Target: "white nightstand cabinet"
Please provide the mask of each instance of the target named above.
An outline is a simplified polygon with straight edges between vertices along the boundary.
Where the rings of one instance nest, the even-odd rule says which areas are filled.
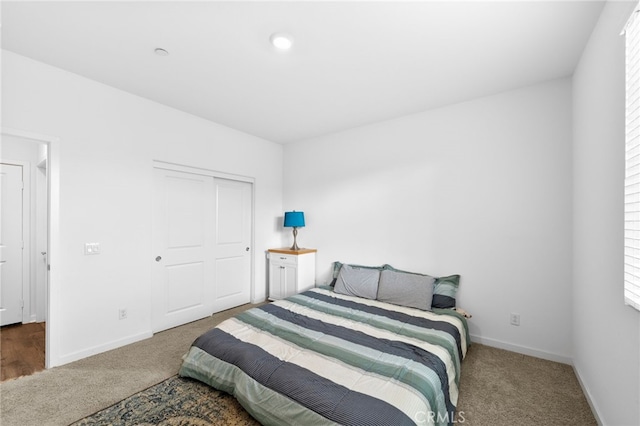
[[[292,250],[284,248],[282,249],[268,249],[269,269],[269,300],[278,300],[309,289],[315,287],[315,259],[316,249],[308,249]]]

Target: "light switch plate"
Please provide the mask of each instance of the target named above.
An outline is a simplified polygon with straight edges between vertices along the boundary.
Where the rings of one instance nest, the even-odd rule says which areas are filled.
[[[100,254],[100,244],[98,243],[85,243],[84,254],[87,255],[95,255]]]

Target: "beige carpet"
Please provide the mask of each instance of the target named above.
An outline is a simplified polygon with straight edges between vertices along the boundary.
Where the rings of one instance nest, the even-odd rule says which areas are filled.
[[[464,425],[494,426],[511,425],[525,426],[544,425],[568,425],[582,426],[597,425],[596,421],[571,366],[515,353],[473,343],[463,363],[458,404],[458,416]]]
[[[30,376],[4,382],[0,384],[0,426],[12,426],[67,425],[116,403],[129,396],[164,380],[176,374],[181,364],[181,359],[195,338],[220,322],[252,306],[244,305],[186,325],[155,334],[152,338],[65,365],[40,372]]]
[[[8,426],[67,425],[114,404],[133,394],[175,375],[180,366],[181,358],[195,338],[222,320],[251,306],[247,305],[184,326],[156,334],[153,338],[66,365],[0,384],[0,425]],[[458,411],[458,424],[485,426],[520,425],[595,425],[596,423],[571,367],[477,344],[473,344],[463,364]]]

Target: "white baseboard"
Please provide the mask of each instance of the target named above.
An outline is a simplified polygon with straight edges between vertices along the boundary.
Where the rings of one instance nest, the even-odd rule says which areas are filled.
[[[522,354],[552,361],[570,365],[573,365],[573,361],[571,357],[547,352],[524,346],[517,345],[493,339],[478,336],[471,334],[471,341],[481,344]]]
[[[110,342],[106,344],[99,345],[86,349],[61,356],[56,360],[51,360],[52,366],[59,366],[91,356],[114,349],[152,337],[153,333],[150,331],[129,336],[125,338]]]
[[[592,397],[590,392],[588,388],[583,381],[578,368],[573,364],[572,366],[575,374],[587,401],[596,420],[599,426],[604,424],[602,421],[597,408]]]

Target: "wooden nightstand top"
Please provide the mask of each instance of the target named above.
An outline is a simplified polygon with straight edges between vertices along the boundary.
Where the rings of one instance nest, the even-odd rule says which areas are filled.
[[[275,248],[271,249],[268,249],[268,252],[293,255],[298,255],[310,253],[316,253],[318,249],[301,248],[303,249],[296,250],[292,250],[289,248]]]

